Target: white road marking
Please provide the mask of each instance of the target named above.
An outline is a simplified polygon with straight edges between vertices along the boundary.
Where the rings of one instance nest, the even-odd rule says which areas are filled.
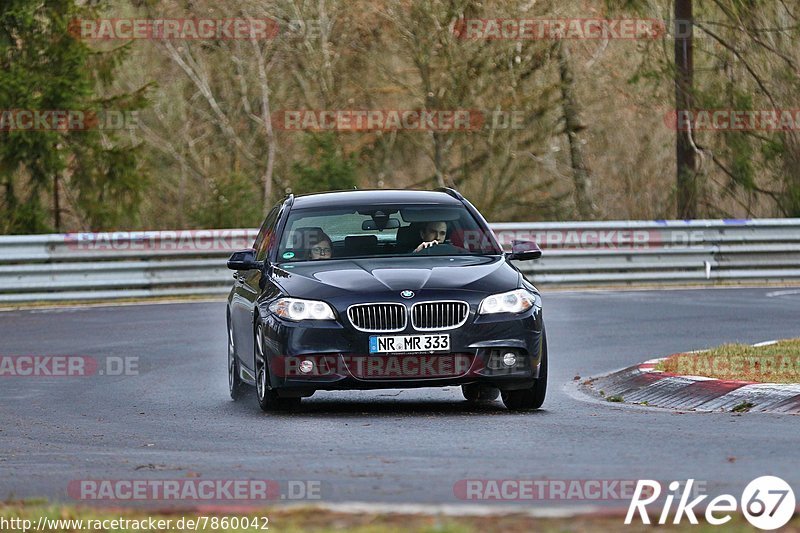
[[[566,518],[599,512],[604,508],[596,506],[538,507],[534,509],[523,505],[495,504],[410,504],[395,503],[389,504],[380,504],[364,502],[343,502],[341,503],[318,504],[314,506],[330,511],[354,514],[409,514],[459,516],[503,516],[511,514],[539,518]]]
[[[766,293],[765,297],[777,297],[781,296],[790,295],[800,294],[800,290],[783,290],[781,291],[774,291]]]
[[[64,303],[60,304],[56,303],[44,305],[31,305],[23,304],[4,306],[0,307],[0,312],[15,312],[24,311],[38,313],[71,312],[87,309],[100,308],[125,307],[138,306],[188,304],[225,303],[226,299],[218,297],[210,298],[192,298],[180,299],[148,300],[144,299],[135,301],[119,302],[114,301],[89,303]]]
[[[761,347],[776,344],[779,342],[776,340],[768,340],[770,341],[766,341],[758,343],[751,345],[754,347]]]

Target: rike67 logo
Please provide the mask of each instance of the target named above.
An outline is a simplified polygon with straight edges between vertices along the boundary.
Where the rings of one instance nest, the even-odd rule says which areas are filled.
[[[764,530],[774,530],[784,526],[793,516],[796,503],[794,492],[787,482],[777,476],[762,476],[751,481],[745,488],[739,501],[733,495],[725,494],[716,497],[706,503],[707,495],[701,495],[690,501],[694,480],[689,478],[682,488],[680,482],[674,481],[669,484],[669,492],[663,500],[663,505],[657,523],[662,525],[667,523],[668,517],[672,515],[672,524],[679,525],[685,516],[691,524],[698,525],[695,509],[705,506],[705,519],[708,524],[721,525],[729,522],[739,506],[747,521],[755,527]],[[648,511],[648,506],[658,501],[662,494],[661,483],[653,480],[638,480],[624,523],[629,526],[637,512],[643,524],[650,524],[651,520]],[[676,498],[678,502],[673,512],[672,507]]]

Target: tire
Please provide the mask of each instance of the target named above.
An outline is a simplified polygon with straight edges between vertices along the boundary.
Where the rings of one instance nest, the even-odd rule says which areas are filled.
[[[495,400],[500,396],[500,392],[498,388],[483,386],[476,383],[461,385],[462,394],[467,401],[474,403],[484,401],[491,401]]]
[[[230,324],[228,326],[228,355],[227,359],[228,375],[229,393],[232,400],[235,401],[239,400],[244,394],[245,385],[240,376],[239,362],[235,355],[232,332]]]
[[[263,333],[263,327],[260,323],[257,328],[254,340],[256,355],[255,359],[256,373],[257,396],[258,404],[263,411],[268,412],[284,411],[299,407],[301,400],[300,398],[283,398],[279,397],[276,391],[269,385],[270,381],[269,370],[266,364],[266,357],[264,352]]]
[[[512,410],[532,410],[539,409],[543,404],[546,396],[548,369],[548,356],[546,335],[543,329],[542,348],[542,358],[539,376],[535,381],[532,387],[526,389],[507,391],[502,391],[502,400],[507,409]]]

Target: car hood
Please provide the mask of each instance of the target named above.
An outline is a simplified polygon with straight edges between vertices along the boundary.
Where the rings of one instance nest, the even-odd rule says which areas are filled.
[[[329,299],[356,293],[382,294],[399,292],[405,290],[420,291],[461,290],[490,293],[512,290],[519,285],[519,273],[501,256],[445,256],[441,257],[403,257],[360,259],[338,259],[279,264],[273,268],[272,278],[290,296],[318,299]]]

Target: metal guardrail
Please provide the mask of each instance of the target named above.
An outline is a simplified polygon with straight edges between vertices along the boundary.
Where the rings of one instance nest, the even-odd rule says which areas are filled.
[[[543,223],[494,223],[491,227],[505,247],[510,247],[512,239],[535,240],[544,249],[541,260],[518,263],[530,280],[539,285],[602,285],[739,282],[800,280],[800,219],[759,219],[747,220],[638,221]],[[0,303],[41,301],[91,300],[226,294],[232,283],[231,272],[225,268],[225,259],[234,250],[249,247],[257,234],[255,229],[91,233],[20,236],[0,236]]]

